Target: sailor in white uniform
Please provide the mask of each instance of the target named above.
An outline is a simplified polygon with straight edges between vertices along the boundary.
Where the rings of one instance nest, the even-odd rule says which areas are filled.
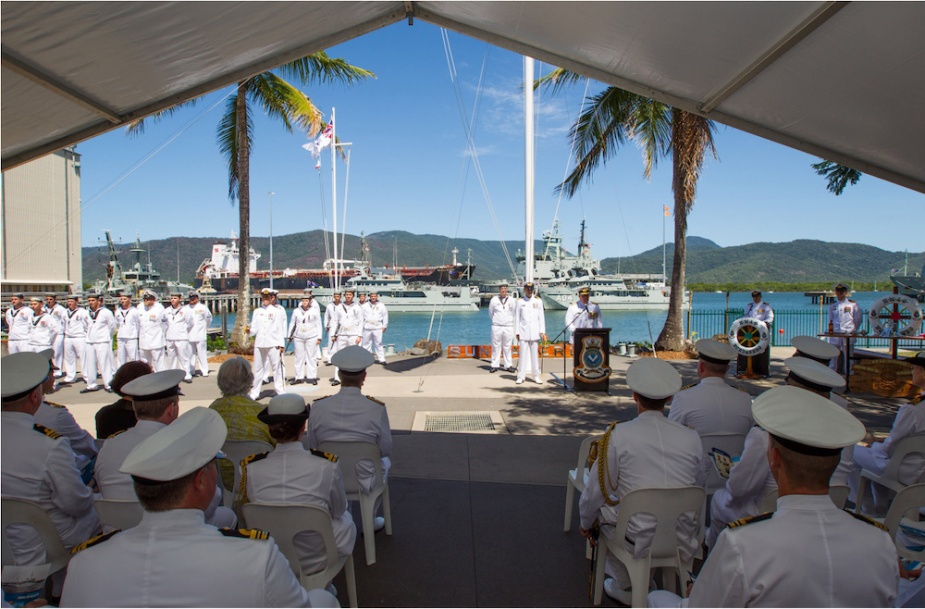
[[[361,305],[353,300],[355,291],[351,288],[344,291],[344,302],[337,307],[332,329],[336,339],[336,351],[340,351],[348,346],[360,346],[362,339],[362,330],[364,326],[364,311]],[[331,385],[340,385],[340,380],[337,366],[332,356],[332,362],[335,366],[334,376],[331,381]]]
[[[120,305],[115,312],[115,316],[117,323],[117,368],[130,361],[136,361],[138,357],[138,346],[140,330],[140,317],[138,309],[132,305],[132,297],[126,293],[122,293],[118,296]]]
[[[101,294],[95,293],[88,295],[90,324],[86,340],[85,365],[88,380],[87,387],[80,393],[97,392],[100,388],[96,381],[98,373],[102,377],[103,387],[107,392],[111,393],[110,383],[115,373],[115,361],[112,349],[112,339],[117,329],[117,323],[114,315],[107,307],[103,306],[103,298]]]
[[[791,340],[791,344],[796,350],[793,357],[804,357],[816,361],[830,367],[833,358],[837,358],[839,354],[839,349],[832,344],[815,337],[805,336],[794,336]]]
[[[49,292],[45,296],[45,312],[50,314],[57,318],[62,329],[62,331],[56,338],[53,346],[54,350],[54,363],[56,378],[64,376],[62,370],[64,363],[64,339],[63,328],[65,327],[66,313],[66,308],[57,302],[57,294]]]
[[[30,307],[33,313],[30,323],[30,327],[28,343],[28,350],[34,352],[38,353],[50,348],[52,349],[57,336],[61,334],[62,330],[57,318],[51,314],[44,311],[41,298],[34,297],[30,299]]]
[[[242,504],[247,502],[310,505],[324,509],[331,517],[338,552],[342,558],[352,553],[356,537],[356,527],[350,512],[343,484],[343,477],[336,455],[306,450],[300,441],[305,433],[309,412],[303,397],[295,394],[282,394],[271,399],[267,407],[257,417],[268,425],[269,433],[277,443],[273,451],[250,456],[242,461],[242,480],[247,488],[239,489],[243,492]],[[319,534],[305,531],[296,535],[293,542],[298,552],[303,573],[314,573],[322,570],[326,565],[324,549]]]
[[[126,458],[121,470],[132,477],[138,497],[145,511],[140,525],[87,543],[70,561],[62,598],[61,607],[120,606],[144,607],[163,606],[209,607],[277,607],[336,606],[334,598],[326,592],[306,591],[300,584],[273,540],[264,531],[214,528],[203,521],[203,510],[209,505],[218,476],[214,460],[225,457],[220,451],[228,432],[224,422],[216,411],[197,406],[138,445]]]
[[[757,290],[751,291],[752,301],[745,306],[743,317],[753,318],[763,322],[767,325],[769,336],[773,336],[773,329],[774,313],[770,304],[762,300],[762,293]],[[753,357],[752,368],[754,373],[767,377],[770,372],[770,361],[771,347],[770,342],[763,352]],[[741,372],[745,371],[747,367],[747,357],[739,354],[737,364],[737,370]]]
[[[261,292],[261,307],[253,312],[250,326],[248,331],[250,336],[255,337],[254,346],[254,360],[253,364],[254,382],[249,396],[256,401],[260,397],[262,380],[272,373],[276,394],[285,393],[285,372],[282,362],[282,355],[285,347],[287,324],[287,315],[285,309],[276,303],[276,291],[265,287]]]
[[[55,431],[35,424],[34,415],[41,405],[44,396],[43,385],[49,376],[50,364],[47,354],[21,352],[3,358],[0,368],[0,395],[2,399],[2,422],[0,426],[2,458],[2,474],[0,488],[3,496],[28,500],[39,504],[49,516],[66,548],[73,547],[99,532],[100,524],[93,503],[91,489],[82,482],[69,441]],[[17,565],[37,565],[44,563],[44,548],[39,537],[30,527],[12,526],[7,533]]]
[[[28,347],[28,341],[30,329],[30,322],[33,315],[33,310],[26,304],[23,293],[11,294],[11,300],[12,306],[6,310],[5,315],[8,332],[8,351],[10,355],[23,351],[31,351]]]
[[[883,441],[853,447],[853,468],[848,480],[851,488],[850,500],[856,501],[860,472],[862,468],[877,474],[882,474],[891,458],[899,441],[911,435],[925,433],[925,366],[925,350],[912,357],[904,358],[912,367],[912,384],[924,392],[901,406],[897,412],[888,437]],[[906,484],[913,484],[922,480],[925,475],[925,456],[920,453],[912,453],[905,458],[899,468],[899,482]],[[882,515],[888,509],[890,490],[872,482],[872,500],[870,494],[866,495],[863,510],[874,515]],[[872,505],[866,502],[873,501]]]
[[[178,369],[184,371],[185,375],[184,382],[191,382],[189,334],[193,327],[194,320],[189,308],[182,305],[182,294],[173,292],[170,296],[170,306],[165,309],[165,313],[168,323],[166,334],[166,353],[168,369]]]
[[[139,318],[139,342],[138,346],[140,359],[151,365],[156,372],[166,369],[164,351],[166,344],[166,334],[168,323],[164,307],[157,300],[156,294],[152,291],[146,290],[143,295],[143,302],[138,306]]]
[[[366,349],[373,353],[378,364],[386,365],[385,355],[382,341],[383,335],[387,328],[389,321],[388,311],[384,303],[379,300],[379,295],[378,291],[371,291],[368,300],[363,306],[364,319],[362,345]]]
[[[207,332],[212,322],[213,317],[209,307],[201,303],[199,294],[191,291],[188,296],[189,302],[186,308],[193,321],[192,327],[189,331],[189,344],[190,348],[189,369],[192,376],[201,376],[205,378],[209,377],[209,371],[207,345]],[[197,362],[199,370],[196,370]]]
[[[317,368],[318,358],[322,336],[322,325],[320,308],[315,300],[311,289],[306,289],[300,302],[300,306],[294,309],[290,320],[288,334],[293,341],[295,366],[293,385],[308,382],[316,386],[318,381]]]
[[[330,366],[331,358],[336,350],[336,343],[334,333],[335,327],[334,323],[337,312],[340,307],[342,295],[340,291],[335,291],[332,295],[332,302],[325,308],[324,315],[324,329],[328,336],[328,352],[326,362]]]
[[[544,307],[541,298],[534,295],[534,282],[526,282],[524,286],[524,296],[516,302],[514,321],[514,333],[519,343],[519,362],[516,383],[522,385],[528,372],[532,374],[534,381],[538,384],[542,383],[539,355],[540,341],[546,341],[545,314]]]
[[[511,353],[511,349],[514,335],[514,315],[517,301],[508,296],[508,283],[502,283],[499,287],[499,294],[492,297],[489,304],[489,316],[491,323],[492,360],[489,372],[495,373],[500,367],[509,372],[514,372]]]
[[[331,361],[341,369],[343,385],[336,395],[316,400],[312,405],[308,431],[302,443],[309,449],[318,449],[320,444],[327,441],[363,441],[379,445],[384,476],[387,480],[391,462],[392,438],[388,414],[385,404],[379,400],[363,395],[361,390],[366,378],[366,369],[375,362],[372,355],[361,347],[353,345],[338,351]],[[372,463],[360,461],[356,467],[359,483],[367,491],[371,490],[374,482],[374,469]],[[375,526],[377,530],[384,525],[384,520],[377,516]]]
[[[841,283],[834,286],[836,301],[830,304],[828,308],[829,332],[836,333],[854,335],[862,329],[863,321],[863,313],[857,303],[847,298],[848,286]],[[852,347],[855,342],[854,338],[829,337],[829,342],[839,349],[840,353],[838,358],[830,363],[830,367],[834,370],[844,373],[845,366],[844,357],[845,359],[846,339]]]
[[[582,287],[578,293],[578,301],[570,305],[566,313],[565,322],[565,326],[569,332],[569,341],[574,347],[574,331],[577,329],[588,328],[603,328],[603,322],[599,306],[590,302],[591,289],[587,287]]]
[[[864,426],[849,412],[821,396],[793,387],[776,387],[757,397],[753,405],[754,419],[771,435],[767,458],[780,493],[775,512],[735,522],[720,535],[698,576],[686,604],[691,607],[893,607],[899,575],[895,546],[884,526],[835,507],[828,495],[828,482],[843,447],[852,445],[864,437]],[[649,606],[679,606],[681,598],[660,590],[649,594]]]
[[[666,418],[663,412],[666,401],[681,388],[681,377],[672,365],[662,360],[646,358],[633,363],[626,373],[626,382],[632,391],[638,414],[634,420],[612,425],[599,446],[599,456],[590,469],[588,483],[579,500],[580,533],[590,540],[592,528],[599,527],[601,535],[612,536],[617,516],[620,498],[631,491],[642,488],[701,486],[705,483],[701,441],[695,431]],[[630,581],[625,567],[618,561],[608,559],[605,570],[610,577],[604,581],[604,591],[612,598],[629,605],[631,600]],[[650,546],[654,532],[654,522],[651,515],[641,514],[631,518],[628,529],[628,550],[632,545],[635,556],[643,556]],[[678,520],[678,542],[680,555],[688,560],[698,548],[697,536],[699,522],[690,514]]]
[[[91,320],[85,308],[79,306],[79,296],[71,293],[67,298],[67,307],[65,324],[63,329],[64,333],[64,355],[66,374],[63,382],[69,384],[76,381],[77,373],[77,361],[80,360],[81,364],[82,375],[86,383],[90,384],[86,374],[85,355],[87,334]]]
[[[730,362],[737,356],[735,350],[727,344],[709,339],[697,340],[698,363],[697,372],[699,382],[680,391],[673,398],[670,405],[669,419],[692,428],[701,436],[716,433],[736,433],[746,435],[754,425],[751,412],[751,398],[747,392],[728,385],[725,381]]]

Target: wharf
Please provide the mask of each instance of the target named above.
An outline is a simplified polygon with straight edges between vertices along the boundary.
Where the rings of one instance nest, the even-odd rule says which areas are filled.
[[[588,563],[582,538],[577,533],[577,508],[570,533],[563,532],[566,471],[575,466],[579,444],[584,436],[603,432],[611,420],[631,420],[637,412],[623,378],[634,358],[612,356],[611,395],[567,392],[555,385],[550,373],[562,374],[562,359],[543,361],[544,384],[515,385],[513,373],[489,374],[486,360],[396,356],[385,366],[370,367],[364,393],[386,402],[394,436],[390,489],[394,536],[376,535],[377,563],[366,567],[362,540],[358,540],[354,553],[360,606],[407,607],[439,606],[450,607],[588,607]],[[498,430],[473,433],[441,433],[421,431],[424,413],[472,414],[493,410],[504,424]],[[871,431],[887,432],[902,400],[850,394],[851,409]],[[94,433],[94,412],[116,398],[106,393],[79,394],[82,382],[58,391],[51,399],[67,405],[81,426]],[[212,364],[212,374],[182,385],[181,411],[208,404],[220,395],[216,385],[217,364]],[[794,353],[790,347],[773,347],[770,379],[729,381],[753,395],[782,383],[787,373],[781,361]],[[291,387],[311,401],[337,392],[324,378],[318,384]],[[674,361],[686,384],[696,381],[696,360]],[[334,581],[346,606],[346,584],[341,574]],[[329,378],[334,368],[321,365],[318,375]],[[604,606],[620,606],[605,596]],[[291,355],[285,357],[291,371]]]

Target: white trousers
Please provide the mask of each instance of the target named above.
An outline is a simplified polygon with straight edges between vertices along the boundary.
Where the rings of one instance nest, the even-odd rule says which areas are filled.
[[[138,341],[135,337],[130,339],[117,339],[117,366],[120,367],[126,363],[132,361],[136,361],[138,358]]]
[[[153,368],[156,373],[166,369],[166,362],[164,354],[164,347],[160,347],[153,349],[145,349],[139,348],[139,359],[147,363]]]
[[[295,366],[294,377],[297,380],[304,379],[311,380],[317,378],[317,366],[318,356],[320,349],[320,337],[314,337],[310,338],[293,338]]]
[[[185,379],[191,379],[190,368],[190,353],[188,340],[167,340],[166,350],[167,356],[167,369],[179,369],[185,372]]]
[[[253,365],[254,383],[250,393],[250,397],[255,400],[260,396],[263,379],[272,374],[274,381],[274,389],[279,395],[285,392],[284,382],[285,372],[281,358],[279,347],[267,347],[259,348],[255,347]]]
[[[383,329],[364,329],[362,337],[362,347],[372,353],[375,357],[377,362],[385,362],[385,357],[382,341]]]
[[[58,334],[56,337],[52,347],[54,351],[53,358],[53,363],[59,369],[55,374],[59,376],[63,375],[62,371],[64,360],[64,338],[63,334]]]
[[[838,348],[840,352],[839,356],[831,359],[829,366],[834,371],[839,372],[839,363],[843,369],[845,367],[845,338],[830,338],[827,339],[830,343]],[[856,339],[847,339],[852,349],[853,350]],[[843,370],[839,373],[845,372]]]
[[[115,363],[111,343],[88,343],[86,347],[84,361],[85,378],[87,378],[87,388],[92,389],[98,386],[96,380],[98,375],[102,377],[103,386],[108,389],[115,372]]]
[[[512,360],[511,349],[513,338],[513,326],[497,326],[493,325],[491,329],[492,361],[491,368],[499,368],[502,360],[503,355],[504,368],[512,368]]]
[[[208,377],[209,371],[207,348],[207,340],[195,341],[189,340],[189,369],[191,373],[195,371],[198,362],[198,368],[204,377]]]
[[[89,384],[89,380],[87,376],[85,361],[84,363],[86,345],[85,338],[74,338],[66,337],[64,345],[64,356],[66,371],[65,382],[75,382],[77,374],[77,360],[80,359],[81,363],[81,368],[84,380]]]
[[[19,339],[15,340],[8,340],[8,354],[12,354],[22,352],[31,352],[28,341],[27,339]]]
[[[539,348],[539,340],[521,340],[519,346],[519,363],[517,375],[518,380],[523,381],[529,371],[532,373],[533,378],[539,382],[541,379],[541,370],[538,350]]]

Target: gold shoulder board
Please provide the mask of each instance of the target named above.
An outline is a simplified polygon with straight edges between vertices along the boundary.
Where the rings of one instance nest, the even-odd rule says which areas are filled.
[[[61,434],[52,429],[39,424],[34,424],[33,428],[36,431],[42,433],[48,437],[53,439],[57,439],[61,437]]]
[[[123,429],[110,435],[105,439],[110,439],[115,437],[127,431],[127,429]]]
[[[312,403],[316,402],[332,397],[331,395],[327,395],[327,396],[320,397],[312,401],[314,402]]]
[[[99,544],[107,540],[117,533],[121,532],[121,528],[108,533],[92,537],[86,541],[74,547],[70,551],[72,555],[76,554],[81,551]]]
[[[55,408],[68,409],[64,405],[46,400],[45,402],[50,406]]]
[[[883,524],[865,516],[861,514],[858,514],[853,511],[846,509],[842,510],[859,520],[868,524],[875,526],[880,529],[889,533],[889,529]]]
[[[734,528],[770,519],[774,516],[774,512],[769,512],[753,516],[736,520],[727,524],[728,529]]]
[[[241,465],[244,466],[253,462],[258,461],[267,457],[271,453],[267,452],[266,452],[256,454],[247,456],[241,460]]]
[[[335,464],[338,460],[338,457],[334,454],[314,449],[310,449],[310,453],[317,457],[320,457],[328,460]]]
[[[372,401],[382,406],[385,406],[385,403],[373,397],[369,396],[365,396],[368,400]]]
[[[241,538],[259,540],[266,540],[270,537],[268,532],[256,529],[244,529],[222,528],[218,530],[224,537]]]

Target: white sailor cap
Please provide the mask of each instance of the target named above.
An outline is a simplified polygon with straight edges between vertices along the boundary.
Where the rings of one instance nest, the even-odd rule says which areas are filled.
[[[264,288],[260,290],[260,294],[262,298],[264,297],[268,297],[272,295],[273,295],[274,291],[269,288]]]
[[[727,364],[737,356],[736,352],[729,344],[710,339],[701,339],[696,342],[695,347],[698,353],[699,358],[711,363],[720,364]]]
[[[498,287],[499,289],[503,287],[509,287],[509,283],[507,282],[503,282],[498,285]]]
[[[29,298],[29,302],[42,303],[44,303],[44,299],[38,296],[32,296]]]
[[[755,422],[787,447],[804,454],[831,455],[837,454],[842,448],[857,443],[865,436],[866,431],[862,423],[845,409],[830,400],[816,394],[791,386],[779,386],[766,391],[757,397],[751,406]]]
[[[346,293],[356,294],[356,289],[353,287],[348,287],[343,290],[343,291],[346,295]]]
[[[0,396],[4,400],[15,401],[24,397],[45,381],[50,369],[50,360],[43,353],[20,352],[3,357],[0,367]]]
[[[157,299],[157,297],[156,293],[151,290],[150,290],[145,289],[143,293],[143,299],[147,300],[148,299]]]
[[[178,291],[174,291],[169,294],[169,297],[174,298],[172,297],[182,298],[183,296],[184,295],[180,292]]]
[[[67,295],[67,300],[73,300],[79,302],[81,296],[77,293],[71,293]]]
[[[15,297],[21,300],[25,299],[24,298],[24,294],[21,292],[17,292],[12,294],[11,293],[11,297]]]
[[[796,336],[791,339],[791,345],[798,351],[798,355],[805,357],[824,363],[839,355],[839,349],[833,345],[827,342],[812,336]]]
[[[682,385],[682,380],[680,375],[672,365],[661,359],[645,358],[636,361],[628,369],[626,375],[626,381],[628,385],[634,392],[654,400],[665,399],[672,396],[679,391]]]
[[[57,299],[58,297],[57,293],[53,292],[46,292],[45,294],[45,298],[52,298]]]
[[[197,298],[197,300],[200,296],[200,295],[197,291],[192,291],[188,293],[187,297],[190,299]]]
[[[826,365],[811,359],[802,357],[792,357],[784,360],[784,364],[788,367],[792,376],[796,377],[797,381],[813,390],[827,392],[844,387],[846,383],[843,377],[831,369]]]
[[[591,292],[590,287],[586,286],[582,286],[578,291],[578,296],[585,295],[590,295]]]
[[[138,478],[159,482],[175,480],[194,472],[216,458],[224,458],[221,448],[227,436],[227,426],[217,411],[201,406],[192,409],[181,416],[137,445],[128,455],[121,466],[120,471]]]
[[[360,372],[365,370],[375,362],[371,353],[367,350],[357,345],[351,345],[337,352],[331,359],[331,363],[340,369],[349,372]]]
[[[313,292],[312,288],[305,288],[303,291],[303,299],[306,298],[310,298],[313,296]]]
[[[284,393],[273,397],[268,404],[257,416],[259,420],[268,425],[290,421],[306,421],[309,417],[309,410],[304,399],[301,395],[290,393]]]
[[[95,290],[92,290],[86,293],[86,295],[87,299],[91,298],[103,300],[103,294],[99,291]]]
[[[836,291],[843,290],[848,291],[849,287],[843,283],[840,282],[833,286],[833,289]]]
[[[137,402],[142,401],[151,401],[182,394],[179,389],[179,383],[184,379],[186,372],[174,369],[149,374],[139,377],[123,386],[121,394]]]

